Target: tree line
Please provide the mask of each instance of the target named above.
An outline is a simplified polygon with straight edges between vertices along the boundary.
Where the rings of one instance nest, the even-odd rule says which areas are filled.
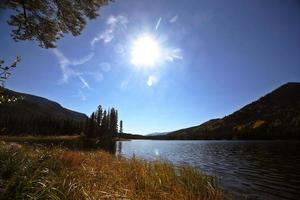
[[[101,107],[103,106],[99,105],[96,111],[92,113],[90,117],[87,119],[85,133],[86,136],[95,138],[96,137],[107,139],[111,139],[119,134],[123,134],[123,122],[122,120],[118,121],[118,110],[114,108],[110,108],[106,110]]]
[[[24,113],[15,113],[7,112],[0,114],[0,134],[4,135],[8,134],[17,135],[77,135],[82,134],[87,137],[94,138],[98,138],[111,139],[119,134],[123,133],[123,120],[118,121],[118,111],[114,108],[103,110],[100,105],[97,110],[91,114],[91,115],[86,121],[82,121],[69,119],[57,118],[32,114],[31,115]]]
[[[83,131],[85,126],[85,122],[76,120],[68,119],[64,119],[45,116],[32,115],[20,114],[12,114],[6,113],[0,116],[0,134],[5,135],[9,134],[10,135],[74,135],[79,134]]]

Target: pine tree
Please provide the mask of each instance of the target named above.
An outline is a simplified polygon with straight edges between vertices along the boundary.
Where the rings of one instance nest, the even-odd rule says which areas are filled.
[[[105,139],[110,140],[119,132],[118,119],[118,113],[117,109],[113,108],[114,107],[107,109],[108,110],[103,109],[101,105],[99,105],[96,111],[92,113],[92,114],[88,121],[86,131],[87,129],[87,133],[86,135],[90,137],[101,137]],[[123,122],[119,122],[121,123],[120,127],[121,132],[123,132]]]
[[[107,116],[107,112],[108,111],[104,110],[102,121],[101,127],[101,131],[104,133],[106,133],[108,129],[108,123]]]
[[[120,120],[120,126],[119,133],[122,134],[123,134],[123,122],[124,121]]]
[[[117,115],[117,110],[114,108],[113,107],[110,111],[110,130],[113,135],[117,133],[118,131],[118,118],[117,120],[118,116],[117,118],[118,113]]]
[[[97,115],[97,123],[100,127],[101,125],[103,114],[102,106],[100,105],[98,106]]]
[[[95,135],[95,113],[93,112],[90,117],[88,125],[87,134],[88,137],[94,137]]]
[[[115,126],[115,132],[117,135],[118,131],[118,111],[116,108],[115,113],[115,122],[114,120]]]
[[[108,131],[111,130],[111,124],[110,119],[111,121],[111,112],[110,107],[107,112],[107,129]]]

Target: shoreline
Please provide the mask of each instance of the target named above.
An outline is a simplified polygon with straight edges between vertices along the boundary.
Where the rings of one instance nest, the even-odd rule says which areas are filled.
[[[4,199],[13,199],[19,197],[40,195],[44,198],[54,196],[58,199],[136,199],[209,199],[223,199],[223,192],[220,188],[215,178],[207,175],[200,171],[190,166],[184,166],[176,167],[172,164],[165,161],[150,162],[134,158],[128,159],[121,156],[114,156],[107,152],[99,150],[93,151],[75,151],[53,146],[52,149],[46,146],[38,147],[33,147],[28,144],[23,145],[19,143],[3,141],[0,136],[0,155],[1,162],[6,163],[0,167],[0,183],[6,183],[0,185],[1,194]],[[25,142],[24,137],[21,141]]]

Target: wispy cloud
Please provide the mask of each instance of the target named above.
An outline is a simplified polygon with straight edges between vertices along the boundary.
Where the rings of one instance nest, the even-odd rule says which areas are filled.
[[[60,69],[61,69],[63,77],[62,80],[63,82],[67,82],[69,78],[69,77],[76,76],[76,74],[74,70],[69,67],[70,63],[70,62],[62,53],[62,52],[57,49],[53,49],[52,51],[57,58],[59,62]]]
[[[162,18],[160,17],[157,22],[155,29],[158,30],[159,27],[161,22]]]
[[[82,84],[82,88],[86,88],[90,89],[90,87],[86,80],[80,75],[78,75],[78,77],[80,80]]]
[[[108,27],[107,29],[102,32],[91,41],[91,45],[93,46],[98,42],[103,41],[104,43],[108,43],[112,41],[113,40],[115,36],[115,32],[118,27],[121,26],[126,29],[127,29],[128,19],[126,16],[121,15],[117,15],[117,16],[112,15],[107,19],[106,23]]]
[[[86,56],[81,59],[77,60],[71,60],[66,57],[59,49],[53,49],[52,51],[58,60],[59,64],[62,74],[62,79],[61,81],[65,83],[68,82],[69,79],[73,77],[77,77],[82,84],[82,87],[85,88],[90,88],[90,87],[87,81],[83,78],[82,73],[81,73],[70,67],[73,66],[81,65],[89,61],[94,55],[93,53],[90,54]]]
[[[179,48],[176,48],[172,49],[166,50],[166,52],[165,56],[166,60],[173,62],[175,60],[182,60],[183,58],[182,51],[183,50]]]
[[[92,53],[88,54],[88,55],[84,57],[79,60],[71,60],[71,65],[75,66],[84,64],[85,63],[89,61],[93,58],[94,54],[95,53]]]
[[[169,21],[171,23],[175,23],[177,21],[178,17],[178,15],[176,15],[172,17]]]

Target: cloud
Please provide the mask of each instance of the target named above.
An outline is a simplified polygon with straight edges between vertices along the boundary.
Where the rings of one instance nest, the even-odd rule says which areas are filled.
[[[92,59],[94,55],[94,53],[90,53],[90,54],[86,56],[79,60],[73,60],[71,61],[71,65],[75,66],[84,64],[85,63]]]
[[[89,54],[89,55],[82,58],[83,59],[75,60],[71,60],[66,57],[59,49],[53,49],[52,51],[58,60],[60,68],[62,72],[62,80],[60,80],[64,83],[67,83],[69,79],[73,77],[77,77],[80,81],[82,83],[82,87],[85,88],[90,88],[90,87],[87,81],[83,78],[82,73],[79,72],[70,67],[73,66],[81,65],[89,61],[94,55],[93,53]]]
[[[177,21],[178,17],[178,15],[176,15],[172,17],[169,21],[171,23],[175,23]]]
[[[147,83],[148,86],[150,87],[157,83],[158,81],[157,77],[156,77],[152,75],[151,74],[148,78]]]
[[[78,77],[80,80],[83,86],[82,87],[82,88],[86,88],[90,89],[90,87],[86,80],[80,75],[78,75]]]
[[[158,21],[155,28],[157,31],[159,27],[162,19],[161,16],[158,20]]]
[[[74,76],[76,76],[76,74],[74,70],[69,67],[70,63],[70,61],[57,49],[53,49],[52,51],[57,58],[59,62],[60,68],[62,72],[63,76],[62,80],[63,82],[67,82],[69,78],[69,77]]]
[[[115,26],[119,24],[123,26],[125,27],[123,28],[127,28],[128,18],[126,16],[120,15],[116,15],[118,16],[111,15],[107,20],[107,24],[115,27]]]
[[[173,62],[175,60],[181,60],[183,59],[182,50],[183,49],[177,48],[173,48],[175,49],[171,49],[167,50],[165,55],[166,59],[167,60]]]
[[[121,15],[117,15],[117,16],[112,15],[107,19],[106,23],[108,27],[107,29],[102,32],[91,41],[91,45],[92,47],[98,42],[102,41],[105,43],[109,43],[113,40],[115,36],[115,32],[119,26],[121,26],[126,29],[127,29],[128,19],[126,16]]]

